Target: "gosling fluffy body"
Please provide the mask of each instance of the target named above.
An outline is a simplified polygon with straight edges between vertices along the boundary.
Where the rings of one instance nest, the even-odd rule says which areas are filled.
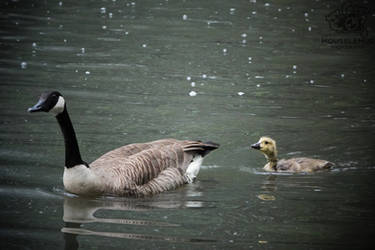
[[[257,143],[251,145],[252,148],[259,150],[264,154],[267,160],[267,164],[264,166],[264,170],[273,172],[277,171],[278,172],[312,172],[324,169],[328,169],[334,166],[334,163],[324,160],[316,159],[301,157],[297,158],[285,159],[277,160],[277,154],[276,142],[272,138],[263,136],[261,137]]]

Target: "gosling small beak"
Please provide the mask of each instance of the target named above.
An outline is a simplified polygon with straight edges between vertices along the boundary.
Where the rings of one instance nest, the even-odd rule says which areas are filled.
[[[44,101],[45,100],[39,100],[38,103],[33,106],[27,109],[29,110],[26,110],[30,113],[36,112],[40,112],[43,111],[43,107],[42,105]]]
[[[254,144],[253,145],[252,143],[251,148],[259,150],[260,148],[260,143],[259,142]]]

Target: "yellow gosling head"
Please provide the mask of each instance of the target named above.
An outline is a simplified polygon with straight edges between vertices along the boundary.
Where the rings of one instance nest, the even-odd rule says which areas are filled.
[[[261,137],[257,143],[251,145],[252,148],[259,150],[264,154],[265,154],[266,158],[270,159],[271,160],[276,160],[277,156],[276,142],[272,138],[264,136],[262,137]]]

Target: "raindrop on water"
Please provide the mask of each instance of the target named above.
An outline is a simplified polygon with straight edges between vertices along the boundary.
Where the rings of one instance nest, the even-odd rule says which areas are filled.
[[[23,62],[25,61],[21,62],[20,67],[21,65],[21,69],[26,69],[27,67],[27,62]]]
[[[189,94],[189,96],[193,96],[192,97],[197,95],[197,92],[193,91],[190,91]]]
[[[101,8],[100,9],[100,13],[105,14],[106,13],[106,9],[107,8],[103,7]]]
[[[185,13],[182,17],[183,20],[187,20],[188,18],[188,17]]]
[[[190,78],[192,77],[188,76],[185,78],[189,81],[192,79]]]

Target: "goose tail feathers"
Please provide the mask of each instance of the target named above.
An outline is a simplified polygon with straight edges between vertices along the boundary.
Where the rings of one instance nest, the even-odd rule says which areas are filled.
[[[217,143],[211,141],[205,142],[197,141],[193,141],[189,143],[184,147],[184,151],[187,152],[195,153],[200,155],[203,157],[204,157],[209,153],[214,150],[219,148],[220,145]]]

